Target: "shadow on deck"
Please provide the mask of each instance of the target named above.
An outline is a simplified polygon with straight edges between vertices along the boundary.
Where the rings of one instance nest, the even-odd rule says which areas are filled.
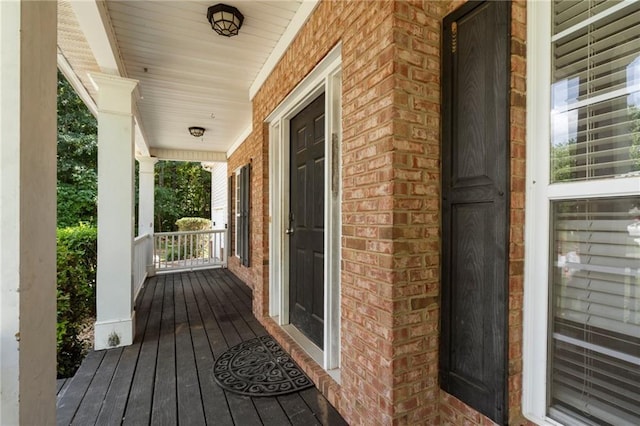
[[[212,371],[214,360],[230,347],[248,339],[267,334],[251,312],[251,290],[227,269],[212,269],[156,276],[147,280],[136,304],[136,338],[134,344],[128,347],[90,352],[73,378],[59,384],[57,404],[57,425],[102,425],[206,425],[345,425],[344,420],[320,393],[314,388],[283,396],[255,398],[237,395],[220,388],[213,378]]]

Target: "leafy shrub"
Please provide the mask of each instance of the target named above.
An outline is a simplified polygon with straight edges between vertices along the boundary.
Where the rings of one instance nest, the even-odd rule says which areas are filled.
[[[186,236],[162,237],[157,248],[161,261],[176,261],[188,259],[207,257],[209,254],[209,245],[210,239],[209,235],[190,235]],[[212,223],[210,219],[194,217],[183,217],[175,222],[179,232],[196,231],[210,230],[212,227]]]
[[[177,220],[176,223],[179,231],[194,231],[207,230],[212,228],[212,223],[210,219],[201,218],[197,217],[184,217]]]
[[[95,301],[97,254],[97,228],[85,225],[74,227],[57,229],[57,345],[58,377],[72,377],[89,348],[79,339],[83,324],[95,317]]]

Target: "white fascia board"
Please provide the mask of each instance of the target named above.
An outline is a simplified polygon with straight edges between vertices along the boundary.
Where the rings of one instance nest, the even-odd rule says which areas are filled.
[[[184,150],[157,148],[150,148],[149,152],[151,156],[155,157],[159,160],[177,161],[198,162],[227,162],[227,157],[224,152],[208,151]]]
[[[117,46],[111,25],[106,14],[106,10],[102,11],[100,5],[95,1],[70,1],[70,4],[76,16],[81,29],[90,47],[96,61],[103,73],[111,74],[121,76],[126,76],[123,72],[124,68],[121,63]]]
[[[58,48],[57,57],[57,64],[58,68],[63,74],[67,80],[71,85],[76,93],[87,107],[93,116],[97,118],[97,108],[96,101],[91,96],[61,51]]]
[[[228,159],[242,143],[251,135],[252,131],[252,124],[250,124],[238,137],[227,151],[226,155]]]
[[[92,0],[72,0],[70,4],[76,16],[81,29],[90,47],[95,60],[103,73],[127,77],[126,70],[122,61],[114,31],[104,2],[99,2]],[[136,150],[140,155],[149,156],[149,146],[137,106],[137,100],[142,98],[138,85],[134,92],[134,104],[133,113],[135,120],[135,140]],[[76,89],[77,93],[81,93]]]
[[[150,148],[144,135],[143,129],[140,122],[139,117],[138,119],[139,113],[137,107],[134,107],[135,115],[134,113],[135,133],[135,138],[134,136],[136,151],[136,155],[139,155],[147,157],[150,156],[149,148]]]
[[[249,99],[252,100],[255,96],[286,51],[291,43],[317,6],[320,0],[304,0],[282,35],[255,79],[249,90]]]

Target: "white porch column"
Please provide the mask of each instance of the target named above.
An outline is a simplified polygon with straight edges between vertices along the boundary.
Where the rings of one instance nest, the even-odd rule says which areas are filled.
[[[0,2],[0,305],[0,425],[37,425],[55,424],[56,332],[56,47],[57,2]]]
[[[155,184],[154,173],[154,166],[159,160],[154,157],[137,157],[139,168],[139,189],[138,212],[138,236],[146,234],[153,234],[154,230],[154,188]]]
[[[105,74],[92,74],[91,77],[98,90],[98,253],[96,302],[97,318],[95,326],[95,349],[101,349],[132,344],[134,335],[134,321],[132,285],[134,222],[134,126],[132,112],[132,93],[138,81]]]

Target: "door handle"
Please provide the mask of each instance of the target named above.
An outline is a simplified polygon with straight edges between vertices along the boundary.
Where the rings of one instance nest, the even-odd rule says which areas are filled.
[[[285,233],[288,235],[292,235],[295,231],[294,226],[293,228],[294,214],[291,212],[290,211],[288,220],[289,224],[288,229],[286,229]]]

